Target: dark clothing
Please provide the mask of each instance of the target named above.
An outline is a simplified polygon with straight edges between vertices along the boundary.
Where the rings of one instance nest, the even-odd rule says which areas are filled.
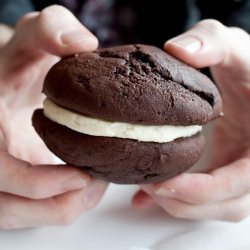
[[[201,19],[208,18],[214,18],[229,26],[238,26],[250,33],[250,0],[174,0],[170,1],[158,0],[151,1],[143,0],[52,0],[0,0],[0,22],[14,25],[19,18],[26,13],[32,10],[40,10],[45,7],[52,4],[62,4],[71,10],[87,28],[89,28],[98,38],[102,46],[131,43],[142,43],[153,44],[161,47],[166,40],[181,33]]]

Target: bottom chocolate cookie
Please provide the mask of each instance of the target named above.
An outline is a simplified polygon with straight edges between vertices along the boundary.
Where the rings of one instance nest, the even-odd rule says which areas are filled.
[[[122,184],[134,184],[138,183],[143,184],[159,182],[173,177],[189,169],[193,164],[197,162],[200,157],[204,147],[204,137],[199,133],[191,137],[181,138],[168,143],[140,142],[134,140],[109,137],[91,136],[76,132],[64,126],[58,124],[45,117],[42,110],[36,110],[32,119],[33,125],[40,136],[44,141],[50,150],[66,163],[82,168],[88,173],[94,177],[110,182]]]

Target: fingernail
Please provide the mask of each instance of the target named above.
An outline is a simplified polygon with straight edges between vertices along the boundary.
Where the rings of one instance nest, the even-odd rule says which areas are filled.
[[[194,53],[200,50],[202,46],[202,41],[199,39],[193,36],[179,36],[181,37],[177,37],[166,42],[166,44],[170,44],[178,47],[188,52],[189,53]]]
[[[156,189],[155,194],[160,196],[167,197],[175,197],[177,194],[176,190],[173,188],[159,187],[161,188]]]
[[[74,176],[70,178],[65,180],[62,184],[61,187],[61,191],[64,192],[77,189],[85,188],[87,186],[88,182],[88,180],[80,176]]]
[[[92,34],[86,34],[88,33],[81,31],[83,30],[72,30],[74,31],[69,31],[61,35],[61,41],[64,46],[69,47],[67,46],[71,46],[74,44],[80,43],[86,46],[88,44],[96,44],[97,40]]]

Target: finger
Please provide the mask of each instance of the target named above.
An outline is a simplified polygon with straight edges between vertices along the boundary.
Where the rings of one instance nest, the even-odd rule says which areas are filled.
[[[152,191],[155,195],[164,197],[177,199],[186,202],[193,204],[209,204],[224,200],[243,195],[249,192],[250,188],[250,182],[249,184],[250,174],[250,158],[243,158],[228,165],[220,168],[216,169],[209,173],[184,173],[174,178],[164,182],[155,185],[150,187]]]
[[[139,208],[137,209],[148,207],[154,204],[156,202],[154,202],[152,197],[142,190],[140,190],[136,192],[132,199],[132,204],[135,208]]]
[[[242,30],[235,28],[229,28],[223,25],[219,22],[211,19],[212,20],[204,20],[198,23],[192,28],[183,34],[172,39],[166,42],[164,46],[165,50],[184,61],[193,66],[199,68],[215,65],[219,65],[225,68],[234,70],[228,73],[231,74],[237,70],[239,70],[238,64],[240,63],[242,72],[249,72],[250,58],[244,54],[249,50],[250,39],[248,34]],[[238,72],[239,76],[240,72]]]
[[[20,65],[21,65],[21,62],[27,64],[32,62],[43,55],[47,52],[59,56],[64,56],[84,51],[90,51],[96,49],[98,43],[96,37],[79,22],[70,11],[60,6],[55,5],[46,8],[39,13],[31,13],[23,17],[17,24],[15,34],[11,40],[4,49],[3,54],[9,60],[18,56]]]
[[[102,183],[98,183],[98,181],[91,181],[91,182],[88,188],[69,192],[47,199],[38,200],[34,200],[4,193],[0,193],[0,229],[14,229],[32,227],[38,227],[48,225],[65,225],[74,222],[79,217],[81,213],[88,210],[97,204],[97,203],[101,198],[106,187],[106,184]],[[89,193],[89,189],[91,189],[91,196]]]
[[[25,108],[21,110],[15,111],[13,113],[12,119],[7,119],[9,117],[5,115],[6,119],[2,120],[2,125],[6,125],[3,131],[7,136],[3,139],[3,143],[5,142],[6,146],[6,150],[13,156],[17,158],[28,162],[34,165],[49,164],[55,164],[55,157],[52,153],[46,146],[42,140],[35,131],[31,123],[31,115],[34,110],[33,106],[32,108]],[[32,94],[33,99],[36,94]],[[20,104],[19,102],[18,108],[20,108]],[[0,115],[0,121],[1,119],[1,113]],[[1,103],[0,108],[1,110]]]
[[[41,199],[49,197],[63,193],[71,190],[80,189],[86,187],[90,181],[90,177],[84,173],[80,170],[72,167],[60,165],[42,165],[32,166],[27,162],[17,159],[10,155],[6,152],[0,152],[0,191],[22,196],[34,199]]]
[[[170,198],[165,198],[158,196],[148,187],[142,188],[151,196],[158,205],[164,209],[167,213],[176,218],[194,219],[211,220],[222,220],[236,222],[240,221],[249,216],[250,212],[250,196],[249,194],[231,199],[212,204],[204,205],[195,205],[185,202],[181,200]]]
[[[250,58],[246,52],[250,50],[250,36],[244,31],[238,28],[229,28],[214,20],[205,20],[200,22],[191,29],[183,34],[166,42],[165,49],[177,57],[193,66],[198,68],[210,66],[213,77],[220,89],[223,101],[223,110],[224,116],[216,121],[213,138],[214,142],[213,154],[214,156],[213,162],[213,167],[219,167],[229,163],[239,158],[243,151],[247,149],[249,145],[249,131],[249,113],[250,87],[249,89],[250,77],[249,71],[250,65]]]

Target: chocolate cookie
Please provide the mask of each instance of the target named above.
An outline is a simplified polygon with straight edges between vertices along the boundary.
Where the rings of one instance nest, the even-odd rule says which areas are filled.
[[[219,92],[211,80],[204,75],[174,58],[156,47],[144,45],[128,45],[104,49],[100,49],[94,52],[84,53],[63,59],[50,70],[46,77],[43,90],[49,100],[49,105],[44,105],[44,111],[40,110],[36,111],[33,116],[33,125],[50,150],[67,163],[83,168],[87,172],[98,178],[115,183],[153,183],[170,178],[190,168],[200,158],[205,140],[200,133],[200,126],[220,116],[221,110],[221,100]]]
[[[36,110],[32,122],[36,125],[36,130],[41,137],[46,143],[50,150],[67,162],[74,165],[83,167],[85,172],[100,179],[107,180],[116,183],[149,183],[161,181],[172,177],[184,171],[195,163],[199,158],[203,149],[204,143],[204,137],[199,133],[190,137],[177,139],[169,143],[139,142],[134,140],[109,137],[91,136],[74,131],[58,124],[45,117],[42,110]]]

